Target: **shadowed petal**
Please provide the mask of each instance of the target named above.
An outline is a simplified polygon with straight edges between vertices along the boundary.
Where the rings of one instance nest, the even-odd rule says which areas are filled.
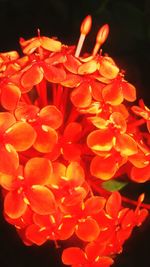
[[[18,192],[18,191],[14,190],[16,191],[10,192],[12,191],[8,192],[9,193],[5,196],[4,203],[4,210],[7,215],[11,218],[16,219],[14,218],[18,218],[23,215],[26,210],[27,206],[28,205],[24,202],[23,195],[23,194]]]
[[[6,145],[1,147],[0,150],[0,156],[1,154],[0,161],[0,172],[5,173],[12,175],[14,171],[18,168],[19,164],[19,160],[18,155],[15,149],[10,144],[6,144]]]
[[[45,228],[41,228],[37,225],[36,224],[32,224],[28,226],[25,233],[27,238],[28,239],[34,243],[35,244],[40,246],[41,245],[47,241],[47,235],[48,233],[46,229]]]
[[[15,109],[17,104],[19,100],[21,95],[21,91],[20,91],[19,87],[15,86],[17,85],[12,84],[8,84],[3,87],[2,86],[1,99],[1,103],[4,108],[8,110],[13,110]]]
[[[62,262],[67,265],[78,264],[84,264],[86,261],[85,255],[82,249],[81,249],[77,247],[72,247],[64,249],[63,253],[62,254]]]

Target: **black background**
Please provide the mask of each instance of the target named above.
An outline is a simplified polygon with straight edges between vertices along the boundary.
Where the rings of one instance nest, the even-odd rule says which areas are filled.
[[[93,18],[93,25],[92,30],[85,43],[83,51],[92,51],[94,45],[96,34],[100,26],[106,23],[110,24],[110,34],[106,43],[103,47],[103,51],[106,52],[115,59],[120,68],[125,70],[127,79],[136,86],[138,97],[142,97],[148,106],[150,102],[149,83],[150,71],[150,1],[118,0],[83,0],[79,1],[65,0],[43,0],[39,2],[32,0],[0,0],[0,51],[3,52],[11,50],[18,50],[21,54],[19,43],[19,38],[23,37],[26,39],[37,35],[37,28],[41,29],[41,35],[52,36],[57,36],[63,43],[72,44],[77,44],[79,33],[80,23],[86,15],[91,14]],[[48,243],[40,247],[35,246],[29,247],[24,246],[13,228],[4,221],[2,214],[2,204],[1,202],[0,227],[0,266],[5,267],[31,267],[35,266],[52,267],[58,267],[63,266],[60,259],[61,249],[55,249],[54,244]],[[150,267],[150,261],[149,255],[150,251],[150,220],[148,219],[141,228],[136,229],[129,241],[126,242],[123,253],[117,257],[115,267]],[[133,183],[123,193],[127,193],[134,198],[141,192],[146,191],[146,202],[150,200],[150,186],[148,182],[146,185],[137,185]]]

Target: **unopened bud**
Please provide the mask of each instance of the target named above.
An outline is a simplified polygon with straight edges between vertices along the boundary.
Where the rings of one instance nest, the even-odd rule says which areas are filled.
[[[99,30],[97,34],[96,41],[98,43],[103,44],[106,40],[108,36],[109,32],[109,26],[110,25],[106,24],[102,26]]]
[[[92,19],[91,15],[89,15],[86,17],[85,18],[82,23],[80,29],[81,33],[85,35],[87,35],[89,32],[91,28],[92,24]]]

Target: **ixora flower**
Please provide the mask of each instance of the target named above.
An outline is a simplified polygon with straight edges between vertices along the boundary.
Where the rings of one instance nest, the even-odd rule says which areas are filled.
[[[124,72],[120,70],[112,58],[102,53],[101,47],[108,37],[109,28],[107,24],[101,27],[97,34],[95,46],[91,54],[81,55],[81,50],[86,36],[90,30],[92,22],[91,16],[87,16],[81,24],[81,33],[77,47],[64,45],[58,40],[40,35],[39,29],[38,36],[28,40],[20,39],[20,43],[24,55],[20,57],[17,51],[0,53],[0,182],[4,204],[4,216],[7,222],[14,226],[22,240],[27,245],[35,244],[39,246],[48,240],[55,242],[56,248],[60,240],[65,242],[69,239],[68,246],[73,239],[73,245],[65,249],[62,254],[62,262],[73,267],[108,267],[113,264],[115,256],[122,252],[124,243],[130,236],[134,228],[141,225],[148,215],[149,204],[144,204],[144,194],[140,195],[137,201],[131,200],[117,192],[131,180],[138,183],[142,183],[150,180],[150,111],[144,104],[143,100],[139,100],[139,106],[131,105],[136,99],[136,88],[126,80]]]

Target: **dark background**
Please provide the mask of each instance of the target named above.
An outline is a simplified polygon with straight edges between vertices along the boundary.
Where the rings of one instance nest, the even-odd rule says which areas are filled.
[[[72,44],[77,44],[79,33],[80,23],[86,15],[91,14],[93,18],[93,25],[91,33],[89,34],[85,43],[83,51],[92,51],[94,45],[96,34],[100,26],[106,23],[110,24],[110,34],[106,43],[103,47],[103,51],[106,52],[115,59],[120,68],[126,70],[126,78],[137,87],[138,98],[142,97],[148,106],[150,103],[149,83],[150,71],[150,54],[149,50],[150,46],[150,0],[144,1],[128,0],[83,0],[79,1],[65,0],[43,0],[39,2],[32,0],[0,0],[0,51],[3,52],[11,50],[16,50],[20,51],[19,41],[19,37],[23,37],[27,39],[37,35],[37,28],[41,29],[41,35],[45,35],[50,37],[57,36],[63,43]],[[48,243],[41,247],[28,247],[24,246],[13,228],[4,221],[1,212],[0,217],[0,266],[3,267],[42,267],[58,267],[63,266],[60,259],[61,249],[56,250],[52,243]],[[136,229],[129,241],[125,244],[123,253],[117,257],[115,267],[150,267],[150,220],[148,219],[141,228]],[[126,189],[131,197],[137,197],[139,193],[146,191],[146,202],[150,200],[149,193],[150,186],[148,182],[146,185],[140,185],[132,184]],[[2,212],[2,202],[1,204],[1,210]]]

